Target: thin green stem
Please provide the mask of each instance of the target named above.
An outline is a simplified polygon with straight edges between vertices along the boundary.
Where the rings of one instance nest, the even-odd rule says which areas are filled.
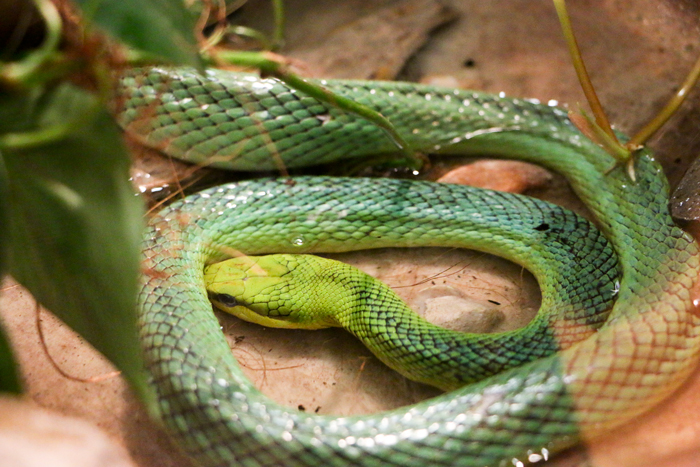
[[[275,26],[271,40],[265,33],[250,27],[239,25],[230,25],[224,28],[218,28],[211,37],[208,38],[205,44],[201,49],[202,52],[206,51],[221,41],[226,33],[250,39],[258,43],[261,49],[274,51],[280,49],[284,44],[284,37],[286,18],[283,0],[272,0],[274,22]]]
[[[29,149],[35,147],[61,139],[72,131],[73,126],[75,122],[71,121],[66,123],[54,125],[44,128],[38,130],[18,133],[10,133],[0,136],[0,149]]]
[[[687,76],[681,87],[660,112],[636,134],[630,140],[627,144],[628,147],[633,148],[641,146],[658,131],[678,109],[685,100],[689,92],[696,84],[700,76],[700,58],[699,56],[693,67]]]
[[[599,144],[611,155],[618,161],[623,162],[629,159],[630,153],[628,149],[621,145],[617,138],[613,138],[595,121],[584,110],[580,110],[580,114],[584,117],[588,125],[588,129],[592,132],[591,138]]]
[[[617,145],[621,146],[614,133],[593,86],[581,55],[579,46],[576,40],[568,13],[566,7],[565,0],[553,0],[562,28],[562,29],[579,81],[593,113],[597,126],[605,132]]]
[[[232,34],[246,38],[252,39],[258,43],[263,50],[272,50],[274,47],[274,41],[272,41],[262,32],[250,27],[238,25],[230,25],[226,30],[227,33]]]
[[[359,116],[370,121],[383,129],[392,140],[401,154],[406,157],[412,168],[420,168],[423,164],[421,158],[414,152],[403,138],[395,129],[389,120],[381,114],[365,105],[356,102],[351,99],[335,94],[322,86],[312,83],[289,71],[287,63],[280,57],[270,53],[231,51],[221,51],[216,53],[216,58],[236,65],[259,69],[263,75],[272,76],[284,82],[294,89],[301,91],[323,102]]]
[[[0,81],[4,82],[11,85],[24,85],[43,69],[46,63],[53,60],[58,49],[62,30],[62,24],[60,15],[55,5],[49,0],[33,0],[42,17],[46,26],[46,34],[43,43],[35,50],[29,54],[21,61],[8,64],[0,69]]]
[[[286,19],[284,5],[284,0],[272,0],[275,24],[272,42],[272,50],[278,50],[284,45],[285,39],[285,33]]]
[[[32,131],[13,133],[7,133],[0,136],[0,149],[12,149],[16,150],[29,149],[40,146],[63,139],[68,135],[74,132],[76,128],[81,126],[90,121],[96,113],[101,107],[100,102],[95,100],[96,104],[85,108],[81,114],[77,117],[59,124],[53,124],[49,126]]]

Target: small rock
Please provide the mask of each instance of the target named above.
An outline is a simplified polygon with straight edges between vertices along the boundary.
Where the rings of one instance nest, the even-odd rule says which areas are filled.
[[[552,180],[552,175],[546,170],[537,166],[519,161],[499,160],[483,160],[459,167],[447,173],[438,179],[438,182],[468,185],[501,191],[517,193],[522,193],[529,189],[542,188]]]

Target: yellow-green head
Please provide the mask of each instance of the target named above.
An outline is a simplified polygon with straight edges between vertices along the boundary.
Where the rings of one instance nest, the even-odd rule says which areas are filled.
[[[336,280],[351,267],[339,262],[311,255],[276,254],[265,256],[241,256],[208,266],[205,270],[205,284],[211,301],[217,308],[247,321],[271,327],[284,328],[317,329],[339,326],[335,314],[343,306],[343,302],[351,299],[343,281]]]

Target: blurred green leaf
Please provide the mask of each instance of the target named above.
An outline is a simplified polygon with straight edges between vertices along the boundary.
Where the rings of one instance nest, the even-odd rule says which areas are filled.
[[[196,23],[196,16],[186,8],[184,0],[76,0],[88,21],[93,21],[110,33],[117,39],[134,48],[173,63],[193,66],[199,68],[204,67],[198,53],[198,46],[194,34]]]
[[[11,347],[3,329],[0,325],[0,393],[7,393],[22,394],[22,384],[21,384],[17,367]]]
[[[7,216],[8,192],[8,182],[4,161],[2,155],[2,151],[0,151],[0,226],[6,226],[8,222]],[[0,233],[0,280],[6,271],[7,241],[7,234]]]
[[[106,356],[121,370],[134,389],[147,404],[151,401],[138,343],[135,311],[142,218],[142,202],[135,196],[129,181],[129,159],[119,132],[110,116],[91,94],[65,82],[46,92],[35,89],[33,95],[0,95],[0,144],[9,179],[9,224],[5,232],[9,234],[9,272],[43,304]]]
[[[19,394],[22,390],[18,372],[10,345],[1,325],[0,326],[0,392],[7,392]],[[8,183],[2,157],[2,153],[0,153],[0,226],[7,226],[7,185]],[[6,259],[7,233],[0,234],[0,277],[1,279],[5,271]]]
[[[23,390],[14,356],[11,347],[3,329],[0,325],[0,393],[8,393],[21,394]]]

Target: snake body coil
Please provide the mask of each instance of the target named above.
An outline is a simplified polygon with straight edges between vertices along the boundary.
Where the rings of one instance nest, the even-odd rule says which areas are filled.
[[[142,343],[167,427],[191,455],[207,466],[317,465],[338,466],[496,466],[543,459],[548,453],[575,443],[584,434],[591,437],[646,411],[676,389],[695,366],[700,348],[700,318],[694,314],[689,290],[700,272],[696,244],[673,223],[667,211],[668,186],[660,168],[646,149],[635,156],[636,183],[601,149],[581,135],[560,109],[518,99],[399,83],[327,82],[328,88],[379,110],[417,150],[429,153],[481,153],[536,162],[563,174],[594,215],[618,256],[622,276],[609,320],[592,335],[558,353],[506,371],[419,404],[370,416],[341,418],[303,413],[275,404],[255,389],[236,363],[212,313],[202,281],[203,266],[234,249],[250,254],[281,252],[343,251],[384,246],[463,245],[458,219],[476,213],[473,204],[484,204],[491,214],[507,203],[520,210],[539,210],[540,204],[454,187],[404,181],[309,178],[240,182],[198,193],[160,212],[149,223],[144,246],[144,278],[139,300]],[[201,162],[211,156],[242,169],[274,168],[273,156],[278,153],[288,167],[393,151],[392,141],[372,124],[289,89],[277,81],[211,71],[204,78],[190,71],[151,69],[123,79],[126,108],[121,122],[177,156]],[[535,273],[540,281],[556,284],[558,276],[545,268]],[[490,248],[488,239],[476,247],[497,252],[509,242]],[[513,223],[506,215],[499,223]]]

